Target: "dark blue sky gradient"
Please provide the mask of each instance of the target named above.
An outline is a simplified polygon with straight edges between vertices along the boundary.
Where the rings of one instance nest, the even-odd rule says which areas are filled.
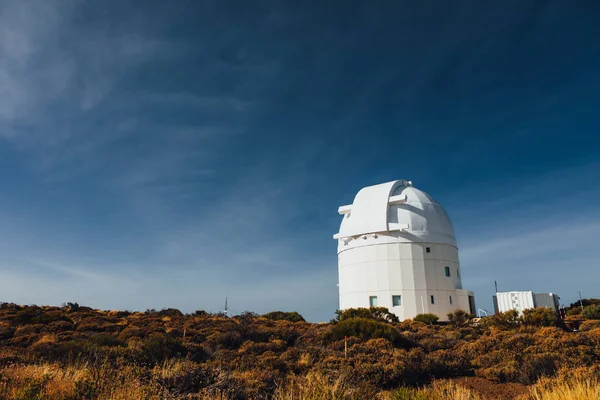
[[[0,300],[42,304],[75,301],[101,308],[138,309],[172,307],[218,311],[227,295],[234,311],[298,310],[313,320],[329,320],[337,306],[336,234],[339,222],[337,206],[350,203],[360,187],[401,178],[410,180],[443,204],[452,218],[459,241],[465,287],[476,291],[478,306],[490,308],[494,279],[505,290],[557,291],[568,304],[579,291],[598,298],[600,251],[593,240],[600,234],[599,186],[600,166],[600,40],[598,2],[402,2],[312,2],[118,2],[0,2],[0,180],[5,184],[0,209]]]

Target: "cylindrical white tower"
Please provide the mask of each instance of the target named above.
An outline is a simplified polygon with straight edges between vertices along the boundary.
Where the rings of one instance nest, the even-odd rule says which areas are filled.
[[[338,241],[339,285],[340,309],[376,306],[386,307],[402,320],[412,318],[418,314],[431,313],[438,315],[442,321],[447,320],[447,314],[459,309],[475,314],[475,305],[473,292],[462,289],[461,275],[456,242],[451,221],[442,206],[425,193],[413,187],[410,181],[398,180],[361,189],[356,196],[352,205],[339,207],[339,212],[343,217],[339,233],[333,236]]]

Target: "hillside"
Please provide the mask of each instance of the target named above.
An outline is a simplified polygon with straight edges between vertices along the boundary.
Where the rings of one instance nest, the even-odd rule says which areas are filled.
[[[600,326],[597,321],[585,321],[579,332],[568,332],[541,317],[516,322],[507,316],[480,322],[458,321],[453,325],[430,325],[415,321],[387,322],[385,313],[366,312],[343,316],[334,324],[305,323],[296,313],[274,313],[261,317],[249,312],[232,318],[200,312],[187,316],[174,309],[147,312],[101,311],[72,304],[62,307],[21,306],[3,303],[0,308],[0,399],[191,398],[237,399],[296,398],[412,398],[405,393],[418,393],[412,387],[427,385],[449,385],[450,389],[470,388],[485,398],[514,398],[519,395],[528,396],[528,385],[534,384],[543,376],[566,375],[594,379],[600,369]],[[301,391],[314,391],[330,388],[322,397],[301,397]]]

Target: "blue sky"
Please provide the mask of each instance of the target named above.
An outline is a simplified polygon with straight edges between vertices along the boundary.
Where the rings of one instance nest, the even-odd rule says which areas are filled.
[[[0,301],[46,304],[74,301],[100,308],[137,309],[175,307],[185,311],[222,309],[226,295],[233,311],[297,310],[312,320],[329,320],[337,306],[336,234],[339,224],[338,205],[349,204],[360,187],[400,178],[409,179],[443,204],[453,220],[459,243],[464,286],[476,292],[478,306],[490,309],[494,279],[502,290],[554,291],[567,303],[575,300],[579,289],[586,297],[600,297],[600,183],[600,73],[600,27],[596,2],[504,2],[493,6],[480,3],[342,2],[313,3],[204,1],[148,2],[20,1],[0,1],[0,217]]]

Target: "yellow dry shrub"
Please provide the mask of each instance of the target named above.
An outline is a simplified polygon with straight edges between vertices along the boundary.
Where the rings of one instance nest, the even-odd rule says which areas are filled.
[[[580,331],[589,331],[597,329],[600,329],[600,320],[587,320],[582,322],[579,328]]]
[[[301,354],[298,360],[298,366],[303,367],[307,367],[313,364],[313,359],[310,353],[306,352]]]
[[[34,346],[46,343],[51,343],[53,344],[58,342],[58,339],[56,335],[54,334],[47,334],[45,335],[44,335],[34,343]]]

